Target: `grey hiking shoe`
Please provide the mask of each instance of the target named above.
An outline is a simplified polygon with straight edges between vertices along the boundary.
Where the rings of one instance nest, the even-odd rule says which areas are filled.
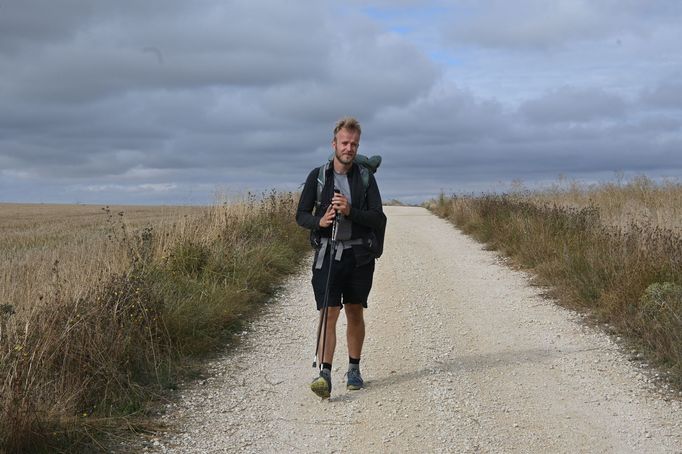
[[[347,379],[346,378],[347,390],[358,390],[364,388],[364,382],[361,376],[359,369],[349,369],[346,375]]]
[[[331,374],[327,369],[322,369],[318,377],[313,380],[310,386],[311,390],[318,396],[322,398],[329,398],[331,391],[332,387],[331,378]]]

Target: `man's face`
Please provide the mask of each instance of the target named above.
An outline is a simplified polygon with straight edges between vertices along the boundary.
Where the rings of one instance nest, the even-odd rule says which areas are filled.
[[[336,159],[345,165],[352,163],[357,153],[359,145],[360,135],[359,131],[352,131],[344,128],[339,130],[332,143],[335,153]]]

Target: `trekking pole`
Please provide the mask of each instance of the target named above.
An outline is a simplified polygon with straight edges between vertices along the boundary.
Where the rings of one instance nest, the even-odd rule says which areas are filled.
[[[313,368],[317,367],[319,363],[319,369],[321,370],[324,357],[324,352],[326,341],[327,319],[328,319],[329,291],[331,272],[336,245],[336,239],[338,227],[339,213],[337,210],[332,225],[332,230],[329,262],[325,288],[325,295],[323,301],[323,306],[320,312],[320,317],[318,325],[315,354],[313,364]],[[320,355],[320,338],[322,336],[322,352]],[[337,189],[334,189],[334,193],[341,192]],[[326,255],[326,250],[321,252]]]

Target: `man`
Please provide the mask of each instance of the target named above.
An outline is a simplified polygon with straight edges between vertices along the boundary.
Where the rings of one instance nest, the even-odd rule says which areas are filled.
[[[301,194],[296,217],[299,225],[310,230],[319,245],[314,259],[312,283],[318,311],[323,311],[328,274],[330,265],[326,328],[321,331],[317,357],[322,366],[320,373],[311,384],[311,390],[320,397],[326,398],[330,396],[332,386],[331,375],[332,364],[336,343],[336,325],[342,306],[347,319],[347,338],[349,361],[346,384],[348,390],[358,390],[364,386],[360,371],[360,361],[365,334],[364,311],[372,284],[376,256],[371,242],[377,243],[374,232],[384,229],[386,220],[377,183],[372,174],[364,182],[360,167],[354,162],[360,142],[361,128],[357,120],[348,116],[338,121],[334,129],[332,144],[334,156],[326,172],[318,204],[318,184],[319,168],[313,169],[308,176]],[[336,251],[331,251],[332,245],[330,240],[333,224],[338,212]]]

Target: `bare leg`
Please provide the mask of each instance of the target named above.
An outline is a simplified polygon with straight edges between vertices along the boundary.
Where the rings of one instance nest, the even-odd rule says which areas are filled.
[[[360,304],[345,304],[344,308],[347,320],[347,335],[348,353],[350,357],[360,359],[365,336],[364,307]]]
[[[327,318],[326,337],[324,334],[320,336],[320,341],[318,349],[318,352],[321,352],[324,344],[324,355],[317,355],[322,357],[319,363],[332,363],[336,344],[336,326],[340,311],[340,307],[328,307]]]

